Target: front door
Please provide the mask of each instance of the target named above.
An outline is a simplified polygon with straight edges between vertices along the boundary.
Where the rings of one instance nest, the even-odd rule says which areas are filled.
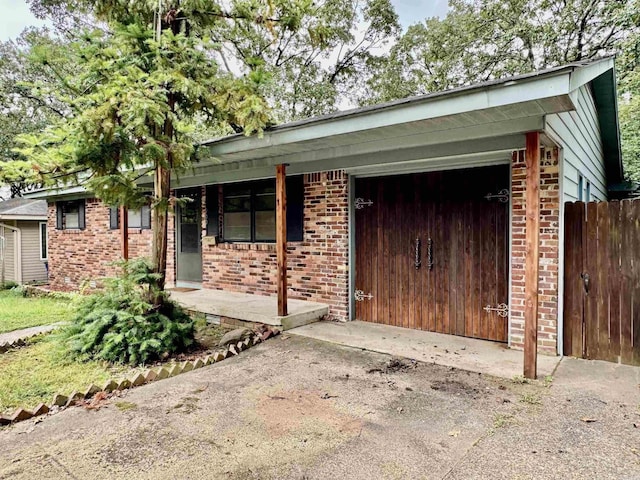
[[[386,177],[356,179],[356,318],[366,321],[503,342],[507,341],[508,269],[508,196],[509,166],[490,167]]]
[[[192,200],[177,206],[176,225],[177,278],[178,282],[189,282],[198,283],[202,282],[202,262],[201,239],[202,224],[201,193],[200,189],[179,190],[178,198],[188,198]]]

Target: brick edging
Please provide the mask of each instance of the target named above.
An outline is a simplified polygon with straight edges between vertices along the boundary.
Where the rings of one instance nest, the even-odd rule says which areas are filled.
[[[67,396],[58,393],[54,395],[50,404],[41,403],[32,410],[21,408],[16,409],[12,415],[0,415],[0,427],[15,423],[48,413],[55,408],[66,408],[87,400],[93,397],[100,392],[111,393],[128,389],[152,382],[165,379],[219,362],[231,356],[237,355],[242,351],[254,346],[279,333],[277,330],[268,330],[261,335],[257,334],[229,346],[212,354],[193,360],[166,366],[151,368],[142,373],[138,373],[130,379],[125,379],[118,382],[112,379],[106,382],[102,388],[92,384],[83,392],[75,391]]]

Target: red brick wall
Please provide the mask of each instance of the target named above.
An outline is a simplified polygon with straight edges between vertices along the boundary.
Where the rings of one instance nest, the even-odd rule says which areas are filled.
[[[101,278],[114,275],[115,269],[110,263],[120,259],[120,230],[109,230],[109,208],[97,199],[87,199],[85,215],[86,229],[82,230],[56,230],[56,203],[49,203],[47,228],[48,232],[49,280],[51,288],[59,290],[73,290],[81,286],[83,282],[94,280],[98,282]],[[130,258],[150,255],[152,235],[151,230],[129,229],[129,250]]]
[[[288,250],[288,266],[289,298],[315,301],[330,305],[330,316],[345,321],[348,317],[348,176],[342,171],[322,172],[304,175],[305,196],[304,201],[304,240],[300,242],[290,242]],[[224,243],[213,245],[205,239],[203,243],[203,287],[212,289],[225,290],[263,295],[276,295],[276,252],[274,244]],[[206,215],[203,215],[203,228],[206,224]],[[206,204],[203,197],[203,212]],[[172,244],[170,251],[175,252]]]
[[[541,211],[540,236],[540,260],[538,310],[538,350],[544,353],[557,354],[558,285],[559,277],[559,236],[560,202],[558,149],[544,151],[541,161],[540,207]],[[524,150],[513,153],[512,175],[512,289],[510,313],[511,329],[510,339],[512,348],[522,349],[524,345],[524,321],[525,299],[524,271],[525,263],[525,230],[526,220],[525,213],[526,173],[524,157]]]

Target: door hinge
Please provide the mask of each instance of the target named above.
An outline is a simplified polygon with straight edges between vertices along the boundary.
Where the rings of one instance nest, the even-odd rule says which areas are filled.
[[[372,206],[374,201],[370,200],[366,200],[360,197],[359,197],[355,199],[354,204],[355,209],[362,209],[366,206]]]
[[[373,294],[366,294],[361,290],[355,290],[354,295],[354,300],[360,302],[365,300],[369,300],[373,299]]]
[[[489,201],[493,200],[497,200],[499,202],[504,203],[508,203],[510,198],[509,190],[507,189],[502,189],[496,194],[490,194],[492,193],[486,194],[484,198]]]
[[[509,314],[509,307],[508,305],[504,303],[500,303],[495,307],[491,307],[490,305],[486,305],[483,309],[484,311],[489,312],[495,312],[501,317],[507,317]]]

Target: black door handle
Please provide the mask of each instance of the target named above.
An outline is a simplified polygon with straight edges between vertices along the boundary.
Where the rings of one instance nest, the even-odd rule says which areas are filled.
[[[419,237],[417,237],[415,241],[415,254],[414,265],[416,270],[420,269],[421,263],[421,242]]]

